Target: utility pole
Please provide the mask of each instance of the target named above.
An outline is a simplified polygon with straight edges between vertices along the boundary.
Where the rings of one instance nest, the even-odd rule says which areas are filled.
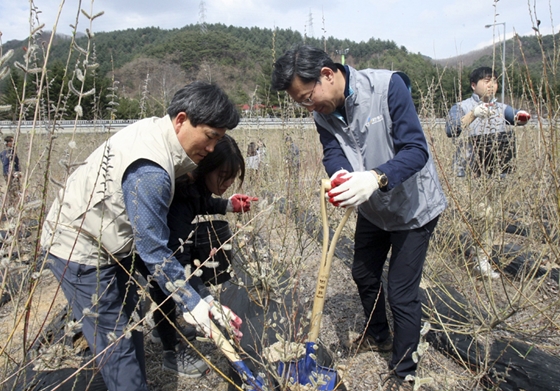
[[[206,19],[206,11],[205,0],[200,0],[199,8],[199,12],[198,17],[199,15],[198,25],[199,23],[201,33],[204,34],[207,32]]]
[[[314,37],[313,24],[313,18],[311,10],[309,12],[308,29],[309,37]]]

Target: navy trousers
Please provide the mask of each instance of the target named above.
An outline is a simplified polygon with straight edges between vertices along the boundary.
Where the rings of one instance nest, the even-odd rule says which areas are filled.
[[[114,265],[101,268],[83,265],[61,259],[49,253],[49,267],[55,276],[61,283],[62,289],[69,303],[74,319],[82,323],[82,331],[101,371],[105,383],[109,391],[148,391],[146,379],[143,334],[137,331],[132,331],[130,338],[122,337],[126,330],[137,300],[136,288],[135,284],[127,284],[130,278],[120,265]],[[89,309],[84,316],[84,309]],[[94,297],[99,298],[95,303]],[[113,336],[117,339],[115,343]],[[122,265],[126,267],[131,265]]]
[[[419,296],[419,286],[430,238],[438,221],[439,216],[420,228],[402,231],[387,232],[377,227],[360,214],[358,214],[355,236],[355,250],[352,276],[358,288],[366,319],[365,331],[380,343],[390,337],[390,330],[387,318],[385,300],[385,289],[393,317],[394,339],[392,357],[388,367],[402,377],[410,374],[415,375],[416,365],[412,359],[412,354],[417,348],[419,342],[421,326],[421,302]],[[391,251],[388,273],[388,286],[383,288],[381,278],[389,250]]]

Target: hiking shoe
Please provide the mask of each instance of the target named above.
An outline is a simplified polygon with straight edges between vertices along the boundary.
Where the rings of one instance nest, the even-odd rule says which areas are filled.
[[[186,348],[178,351],[164,351],[163,358],[163,369],[175,372],[176,373],[181,376],[192,378],[198,378],[209,372],[209,368],[205,361],[191,353]]]
[[[180,334],[187,338],[186,339],[190,341],[194,341],[196,338],[197,333],[195,327],[189,326],[185,327],[179,326],[178,329]],[[150,335],[150,339],[152,343],[161,343],[161,339],[158,332],[156,328],[155,328],[151,331]],[[178,335],[178,341],[182,340],[182,336]]]
[[[378,342],[371,336],[367,334],[361,334],[351,343],[350,348],[353,352],[362,353],[370,351],[379,352],[387,352],[392,351],[393,345],[393,340],[390,335],[385,341]]]
[[[404,380],[404,379],[396,375],[392,374],[385,378],[382,384],[382,391],[413,391],[414,387],[413,382]]]

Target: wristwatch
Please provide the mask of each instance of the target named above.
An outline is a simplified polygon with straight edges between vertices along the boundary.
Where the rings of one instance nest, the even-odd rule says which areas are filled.
[[[373,170],[377,175],[378,185],[380,189],[381,189],[385,188],[388,184],[388,179],[385,173],[384,173],[377,169],[373,169]]]

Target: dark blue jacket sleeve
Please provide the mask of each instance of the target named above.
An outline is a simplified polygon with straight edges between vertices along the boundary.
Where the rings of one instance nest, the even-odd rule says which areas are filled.
[[[453,105],[448,113],[448,117],[446,123],[446,133],[448,137],[458,137],[462,132],[461,124],[462,114],[458,104]]]
[[[392,159],[376,168],[386,174],[389,181],[388,188],[389,190],[400,184],[422,169],[426,164],[429,158],[429,154],[426,139],[409,90],[402,79],[398,74],[393,74],[389,85],[388,94],[388,107],[393,124],[392,129],[392,133],[395,155]]]
[[[506,121],[509,125],[514,125],[515,120],[515,116],[519,110],[513,109],[511,106],[507,105],[506,106],[504,112],[504,117]]]
[[[227,212],[228,199],[218,197],[214,197],[210,196],[206,201],[206,205],[207,209],[206,211],[201,211],[200,214],[218,214],[225,215]]]

